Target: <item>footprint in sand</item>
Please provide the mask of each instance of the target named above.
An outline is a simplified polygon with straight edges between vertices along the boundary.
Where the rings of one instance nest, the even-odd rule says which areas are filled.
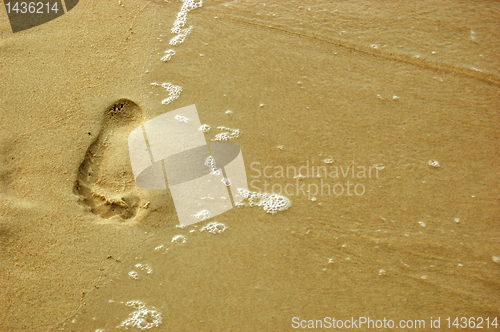
[[[79,169],[74,189],[74,193],[80,196],[80,202],[91,212],[105,219],[111,219],[115,221],[122,221],[135,217],[141,208],[146,208],[149,203],[144,199],[145,195],[143,190],[135,185],[130,162],[127,142],[128,136],[133,129],[141,125],[144,119],[142,109],[130,100],[121,99],[105,111],[102,127],[95,141],[91,144]]]

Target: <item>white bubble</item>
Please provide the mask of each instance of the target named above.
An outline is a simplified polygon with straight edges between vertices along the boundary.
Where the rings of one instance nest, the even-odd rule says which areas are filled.
[[[173,101],[179,97],[181,92],[182,92],[182,88],[180,86],[176,86],[170,83],[166,83],[160,84],[154,82],[150,85],[156,86],[160,86],[166,89],[169,93],[169,97],[163,100],[161,104],[168,104]]]
[[[276,194],[272,194],[252,192],[248,190],[239,188],[238,191],[238,195],[242,196],[244,199],[238,206],[262,207],[267,213],[274,214],[281,211],[284,211],[291,207],[291,201],[287,198],[283,196]]]
[[[174,28],[171,30],[172,32],[177,34],[177,36],[176,36],[170,40],[169,44],[173,46],[177,45],[183,42],[184,42],[185,38],[190,34],[192,27],[188,27],[190,28],[179,29],[181,28]]]
[[[153,271],[153,270],[149,264],[142,264],[138,263],[140,264],[136,264],[135,267],[141,270],[146,271],[147,274],[151,274]]]
[[[203,124],[198,130],[204,133],[206,133],[210,131],[211,127],[207,124]]]
[[[160,59],[164,62],[170,61],[169,60],[173,57],[171,56],[175,55],[175,51],[171,49],[166,51],[165,50],[166,55]]]
[[[219,133],[221,134],[216,134],[215,138],[213,139],[216,141],[227,141],[231,138],[230,137],[228,133]]]
[[[426,226],[425,222],[421,221],[418,222],[420,226],[425,227],[426,227]]]
[[[211,218],[211,214],[210,213],[208,210],[203,210],[194,215],[194,216],[199,219],[202,220],[210,219]]]
[[[222,178],[222,172],[221,170],[216,168],[216,164],[215,160],[212,156],[208,156],[204,164],[205,165],[210,169],[210,174],[212,175],[221,176]]]
[[[225,113],[229,115],[234,113],[230,110],[227,110]]]
[[[224,224],[216,222],[211,222],[203,227],[200,231],[207,231],[210,233],[214,234],[218,234],[224,232],[227,228]]]
[[[142,330],[149,329],[154,327],[158,327],[162,322],[162,314],[153,307],[148,307],[143,303],[139,301],[130,301],[125,304],[137,310],[129,314],[129,317],[124,321],[117,327],[123,327],[127,328],[131,327],[135,327]]]
[[[181,235],[177,235],[172,238],[172,243],[181,244],[187,243],[186,242],[186,238],[183,236]]]
[[[222,126],[217,127],[218,130],[227,131],[216,135],[214,140],[217,141],[227,141],[230,139],[235,139],[239,137],[240,135],[240,130],[238,129],[233,129]]]
[[[434,167],[440,167],[440,163],[438,161],[434,160],[429,160],[428,165]]]
[[[138,273],[135,271],[130,271],[128,274],[130,277],[137,280],[139,277]]]
[[[498,256],[492,256],[492,258],[493,262],[498,263],[500,263],[500,257]]]
[[[177,121],[184,123],[188,123],[189,121],[189,119],[187,117],[179,115],[176,115],[175,118]]]
[[[331,156],[323,160],[324,162],[324,163],[328,164],[332,164],[334,161],[333,156],[332,158]]]
[[[386,270],[382,269],[379,270],[379,275],[386,275],[387,274]]]

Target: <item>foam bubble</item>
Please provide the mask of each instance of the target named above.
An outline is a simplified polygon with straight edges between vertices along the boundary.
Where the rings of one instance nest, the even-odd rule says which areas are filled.
[[[194,216],[197,218],[203,220],[209,219],[211,216],[210,212],[207,210],[203,210],[199,212]]]
[[[262,207],[265,212],[272,214],[282,211],[284,211],[291,207],[291,201],[287,198],[283,196],[276,194],[272,194],[252,192],[248,190],[239,188],[238,191],[238,195],[242,196],[244,199],[238,206]]]
[[[177,235],[172,238],[172,243],[181,244],[187,243],[186,242],[186,238],[183,236],[181,235]]]
[[[230,137],[228,133],[219,133],[221,134],[216,134],[215,139],[213,140],[218,141],[227,141],[231,138]]]
[[[207,231],[210,233],[214,234],[218,234],[224,232],[227,228],[224,224],[216,222],[211,222],[203,227],[200,231]]]
[[[198,130],[204,133],[206,133],[210,131],[211,127],[207,124],[203,124]]]
[[[130,277],[137,280],[139,277],[138,273],[135,271],[130,271],[128,274]]]
[[[185,38],[188,36],[191,31],[192,27],[187,28],[181,29],[176,28],[172,29],[172,32],[177,31],[174,33],[177,33],[177,36],[176,36],[170,40],[169,44],[174,46],[184,42]]]
[[[169,60],[173,57],[171,56],[175,55],[175,51],[171,49],[164,52],[167,54],[160,59],[164,62],[170,61]]]
[[[211,175],[222,176],[222,172],[221,170],[216,168],[216,165],[215,160],[212,156],[208,156],[206,160],[204,165],[205,165],[210,169],[210,173]]]
[[[440,163],[436,160],[430,160],[428,163],[429,166],[436,167],[440,167]]]
[[[216,129],[223,131],[227,131],[216,135],[214,140],[217,141],[227,141],[230,139],[235,139],[239,137],[240,135],[240,130],[238,129],[232,129],[227,127],[221,126],[220,126]]]
[[[130,301],[126,303],[127,306],[132,307],[137,310],[131,313],[128,318],[121,323],[119,327],[123,327],[127,328],[131,327],[135,327],[141,330],[150,329],[154,327],[158,327],[162,322],[162,314],[153,307],[148,307],[143,303],[139,301]]]
[[[174,85],[170,83],[166,83],[160,84],[154,82],[150,85],[156,86],[160,86],[166,89],[169,94],[169,97],[163,100],[161,104],[168,104],[173,101],[179,97],[181,92],[182,92],[182,87]]]
[[[203,2],[203,0],[197,0],[199,1],[191,0],[184,0],[184,3],[182,7],[182,10],[189,11],[193,10],[202,6]]]
[[[197,1],[191,0],[183,0],[183,4],[180,11],[177,15],[177,19],[175,20],[174,25],[171,31],[173,34],[177,34],[177,36],[171,39],[170,44],[175,45],[182,43],[190,32],[192,27],[185,28],[187,19],[187,13],[192,10],[193,10],[202,6],[203,2],[202,0]]]
[[[189,119],[187,117],[179,115],[176,115],[175,118],[177,121],[184,123],[188,123],[189,121]]]
[[[149,264],[141,264],[139,263],[135,265],[135,267],[143,271],[146,271],[147,274],[151,274],[153,271],[153,270]]]

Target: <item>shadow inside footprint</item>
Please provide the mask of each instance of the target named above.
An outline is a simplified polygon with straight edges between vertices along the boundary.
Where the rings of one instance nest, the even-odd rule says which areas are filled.
[[[143,111],[138,105],[127,99],[121,99],[106,110],[100,132],[95,141],[90,145],[80,166],[73,192],[81,197],[80,202],[91,212],[105,219],[114,218],[129,219],[135,216],[142,203],[138,192],[138,188],[135,184],[130,162],[127,140],[128,136],[133,129],[142,124],[143,120]]]

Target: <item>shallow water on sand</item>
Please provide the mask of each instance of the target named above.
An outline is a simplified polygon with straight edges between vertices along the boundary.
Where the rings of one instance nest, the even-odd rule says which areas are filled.
[[[426,330],[440,316],[443,331],[448,317],[497,317],[499,313],[498,182],[499,162],[498,117],[500,74],[498,29],[500,8],[496,2],[465,3],[424,1],[417,4],[358,2],[327,4],[316,2],[207,2],[187,15],[192,31],[167,63],[160,60],[169,48],[170,30],[182,3],[153,1],[147,4],[121,1],[125,5],[84,2],[72,10],[82,18],[71,33],[97,45],[79,55],[66,54],[68,61],[90,71],[74,73],[88,82],[88,90],[42,104],[42,110],[54,112],[38,119],[14,120],[14,129],[3,128],[17,140],[5,140],[5,157],[24,151],[20,161],[2,160],[4,175],[2,235],[5,253],[8,311],[3,313],[4,330],[50,330],[81,331],[114,330],[135,313],[139,323],[159,331],[296,331],[296,321],[369,317],[374,320],[424,321]],[[210,124],[209,141],[218,133],[217,126],[240,129],[241,135],[231,141],[241,146],[250,190],[282,194],[293,202],[288,210],[272,215],[256,207],[238,207],[207,221],[180,228],[169,191],[132,189],[133,175],[123,162],[123,150],[103,143],[96,148],[89,148],[100,133],[108,133],[104,113],[120,97],[138,104],[145,119],[195,103],[202,123]],[[93,167],[118,180],[95,183],[120,192],[133,192],[136,205],[132,217],[123,218],[94,213],[72,191],[87,150],[103,157]],[[38,103],[15,95],[23,77],[14,75],[5,108],[13,118],[15,101],[25,110]],[[182,93],[169,104],[162,104],[168,93],[151,82],[182,85]],[[116,17],[118,26],[105,33],[86,22]],[[109,142],[127,141],[126,125],[109,134]],[[226,225],[217,235],[201,228],[213,220]],[[83,57],[98,51],[99,66]],[[6,54],[8,65],[22,67],[22,62]],[[40,124],[53,138],[31,132]],[[65,118],[57,103],[70,110],[71,119]],[[25,36],[24,44],[43,47]],[[27,166],[30,156],[38,158],[35,166]],[[113,170],[113,157],[123,170]],[[134,16],[132,34],[125,33]],[[109,43],[100,42],[109,33]],[[114,58],[108,63],[99,56]]]

